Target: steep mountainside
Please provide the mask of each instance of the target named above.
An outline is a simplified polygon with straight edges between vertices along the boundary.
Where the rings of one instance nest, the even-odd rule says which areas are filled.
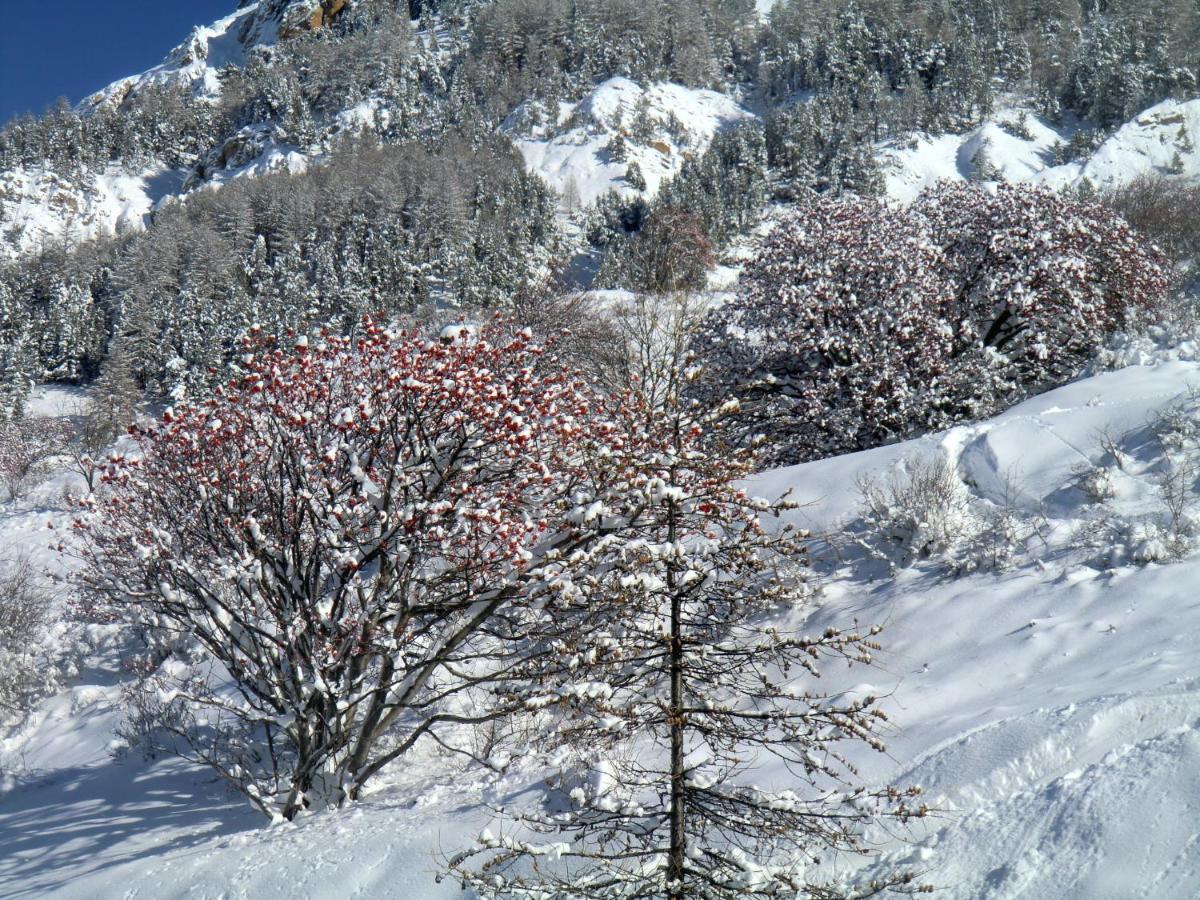
[[[812,424],[858,443],[770,460],[816,459],[750,476],[749,493],[798,501],[783,518],[809,532],[814,603],[760,611],[765,631],[882,625],[874,665],[822,670],[823,704],[884,697],[886,751],[853,743],[847,760],[870,789],[923,785],[933,814],[908,826],[867,828],[868,857],[836,854],[795,864],[803,876],[868,879],[911,868],[946,897],[964,900],[1191,900],[1200,895],[1200,598],[1200,367],[1195,282],[1200,266],[1200,218],[1186,205],[1200,195],[1200,6],[1190,0],[945,0],[243,0],[224,18],[195,30],[157,66],[0,131],[0,427],[45,425],[59,451],[99,403],[164,419],[247,372],[249,343],[273,334],[306,360],[325,344],[403,326],[434,358],[482,321],[519,319],[521,341],[557,334],[566,363],[553,377],[622,392],[636,381],[614,348],[631,334],[648,368],[676,340],[692,408],[725,407],[736,377],[698,388],[739,340],[745,417],[713,443],[755,442],[757,390],[780,401],[771,441],[805,419],[793,411],[843,401],[836,389],[817,395],[808,374],[848,375],[860,418],[891,405],[946,413],[869,433],[852,418]],[[458,703],[495,702],[470,691],[429,700],[473,761],[423,737],[350,805],[271,824],[208,768],[146,751],[152,723],[131,700],[134,667],[204,668],[185,638],[149,661],[147,629],[73,617],[70,556],[49,545],[47,524],[68,532],[95,456],[132,446],[119,426],[84,452],[79,434],[26,495],[0,486],[0,574],[11,556],[48,575],[47,684],[26,714],[0,707],[0,898],[475,898],[444,874],[456,852],[516,814],[562,812],[541,790],[576,778],[603,805],[611,771],[537,762],[523,731],[499,741],[461,726]],[[311,527],[317,545],[345,510],[376,509],[378,487],[339,432],[316,452],[349,457],[351,501]],[[1018,217],[1052,194],[1010,191],[999,182],[1024,182],[1071,195],[1070,246]],[[913,201],[942,181],[977,183],[951,211],[978,230],[962,242]],[[806,305],[835,324],[772,352],[792,368],[760,366],[767,340],[788,330],[777,313]],[[786,764],[758,751],[729,768],[761,787],[790,789],[811,756]],[[750,290],[755,254],[781,280],[743,322],[731,313]],[[376,368],[394,386],[459,398],[453,377],[407,381],[392,360]],[[437,496],[434,515],[475,523],[486,547],[498,500],[482,513]],[[531,430],[515,400],[496,454],[520,459]],[[1140,182],[1156,191],[1127,226],[1110,191]],[[778,221],[821,265],[761,250]],[[561,440],[573,452],[587,403],[559,401]],[[250,551],[213,565],[239,591],[257,564]],[[668,296],[705,304],[708,317],[677,332]],[[1097,221],[1126,238],[1136,253],[1094,254]],[[1149,242],[1166,210],[1178,218],[1170,260]],[[336,428],[376,421],[367,400],[336,409]],[[1059,369],[1035,364],[1089,328],[1083,348]],[[629,551],[673,560],[686,544],[673,536]],[[976,222],[966,214],[1008,195],[1004,222]],[[470,370],[491,412],[496,394],[483,363]],[[269,715],[252,726],[281,735],[298,717]],[[219,418],[206,420],[192,446],[221,442]],[[885,345],[918,362],[872,368]],[[1058,328],[1035,330],[1023,315],[1053,293],[1040,314]],[[275,421],[304,430],[313,420],[289,407]],[[1111,256],[1146,278],[1108,278]],[[310,634],[342,627],[319,608]],[[565,845],[546,843],[535,855],[555,865]],[[565,515],[606,521],[600,502]],[[349,555],[331,572],[372,572]],[[471,419],[465,405],[448,413],[451,431]],[[1025,380],[982,377],[1026,366]],[[946,276],[951,244],[966,262]],[[429,455],[441,491],[443,450]],[[290,357],[275,382],[296,384]],[[266,468],[282,457],[264,438]]]

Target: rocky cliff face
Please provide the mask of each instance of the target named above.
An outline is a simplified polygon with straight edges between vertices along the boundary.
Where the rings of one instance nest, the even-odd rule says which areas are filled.
[[[347,6],[347,0],[260,0],[256,4],[243,1],[238,9],[254,8],[254,14],[246,19],[240,38],[245,47],[264,42],[260,39],[267,35],[285,40],[308,31],[316,30],[330,23]]]

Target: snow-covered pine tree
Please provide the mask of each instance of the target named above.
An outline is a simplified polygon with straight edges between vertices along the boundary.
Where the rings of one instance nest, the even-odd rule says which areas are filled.
[[[22,417],[24,406],[37,372],[37,361],[32,339],[28,332],[28,313],[6,283],[0,279],[0,422]]]
[[[876,630],[826,628],[808,635],[803,624],[813,590],[807,578],[805,535],[787,526],[768,531],[763,520],[786,512],[791,504],[753,499],[736,484],[751,468],[750,453],[713,451],[708,436],[726,410],[707,411],[682,397],[685,382],[697,374],[686,356],[687,336],[657,346],[669,355],[648,361],[666,375],[655,380],[657,404],[635,391],[624,401],[621,437],[610,456],[596,462],[585,517],[608,523],[609,536],[574,555],[560,577],[549,579],[541,620],[525,665],[513,668],[500,704],[520,704],[539,722],[549,770],[542,802],[504,811],[473,847],[450,860],[450,871],[483,897],[574,900],[633,898],[864,897],[889,889],[920,891],[908,872],[843,892],[830,857],[863,852],[862,828],[879,817],[902,821],[925,814],[915,791],[871,791],[860,785],[842,748],[859,741],[882,752],[878,731],[885,717],[872,696],[825,696],[810,687],[824,662],[870,663]]]

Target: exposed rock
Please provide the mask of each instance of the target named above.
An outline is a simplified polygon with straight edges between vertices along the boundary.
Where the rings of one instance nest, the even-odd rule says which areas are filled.
[[[308,31],[318,30],[331,22],[346,7],[346,0],[300,0],[300,2],[294,2],[284,9],[280,20],[279,37],[286,40]]]
[[[213,151],[203,160],[197,164],[193,172],[184,185],[185,189],[194,188],[216,172],[239,168],[259,157],[274,134],[274,126],[257,125],[244,127]]]

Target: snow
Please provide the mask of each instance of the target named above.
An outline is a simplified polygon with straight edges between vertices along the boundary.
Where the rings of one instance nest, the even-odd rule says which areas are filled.
[[[851,671],[842,689],[885,693],[893,727],[888,754],[854,758],[871,783],[922,784],[939,812],[906,846],[881,833],[882,865],[916,865],[946,898],[1193,898],[1200,895],[1200,653],[1200,554],[1172,563],[1134,563],[1157,554],[1142,546],[1111,565],[1070,545],[1090,510],[1078,482],[1081,468],[1104,459],[1104,435],[1126,435],[1131,465],[1112,470],[1113,508],[1134,522],[1156,504],[1153,460],[1140,456],[1146,422],[1200,384],[1198,353],[1187,345],[1171,351],[1132,347],[1127,368],[1101,373],[1023,403],[992,420],[888,447],[761,474],[752,487],[768,497],[792,490],[798,521],[820,533],[854,521],[861,505],[855,481],[903,469],[907,460],[936,455],[950,461],[976,502],[1000,502],[1014,487],[1017,512],[1038,521],[1047,545],[1007,571],[952,577],[930,564],[871,579],[851,565],[825,565],[818,623],[881,622],[885,627],[876,671]],[[117,739],[123,650],[113,630],[96,625],[80,636],[87,651],[79,677],[16,728],[0,731],[0,897],[460,897],[457,885],[433,881],[445,856],[463,847],[491,818],[479,801],[502,802],[521,797],[523,772],[497,778],[459,769],[426,747],[354,807],[272,827],[203,771],[174,760],[144,760]],[[615,77],[537,125],[535,110],[522,107],[505,123],[530,169],[586,204],[610,188],[633,194],[624,177],[629,161],[637,161],[651,195],[722,128],[753,115],[729,96],[664,82],[644,86]],[[1001,128],[1019,113],[1011,108],[963,135],[923,136],[881,148],[888,196],[905,203],[936,180],[971,178],[983,154],[1004,179],[1105,187],[1171,168],[1178,151],[1185,178],[1200,178],[1200,99],[1159,103],[1120,128],[1086,159],[1054,167],[1051,148],[1071,132],[1027,115],[1028,139]],[[113,166],[79,189],[43,170],[23,168],[0,174],[0,222],[16,236],[0,253],[24,252],[46,241],[138,228],[160,198],[181,189],[176,172],[127,173]],[[217,69],[242,61],[247,47],[275,40],[273,21],[254,3],[194,33],[160,66],[99,91],[83,104],[119,103],[145,84],[183,78],[203,95],[215,95]],[[29,552],[39,566],[61,572],[65,562],[49,548],[48,521],[65,522],[61,497],[78,479],[61,471],[22,501],[0,505],[0,556]],[[306,154],[267,134],[254,157],[216,173],[214,182],[308,164]],[[611,160],[605,146],[630,123],[639,98],[646,96],[656,134],[645,145],[628,141],[628,162]],[[30,415],[70,416],[84,399],[76,391],[48,386],[30,399]],[[356,131],[388,113],[372,99],[337,116],[340,130]],[[595,292],[601,303],[624,300],[622,292]],[[727,287],[737,273],[728,267],[715,282]],[[665,127],[670,113],[684,126],[678,135]],[[756,0],[764,16],[773,0]]]
[[[0,257],[18,255],[67,238],[72,242],[104,234],[118,234],[141,228],[159,198],[179,184],[173,173],[160,168],[131,173],[111,164],[104,171],[89,177],[82,188],[49,170],[39,167],[20,167],[0,173],[0,220],[9,239],[0,243]]]
[[[753,115],[730,97],[715,91],[689,88],[669,82],[656,82],[644,87],[624,77],[615,77],[599,84],[576,104],[563,103],[554,115],[525,103],[507,119],[503,128],[514,140],[529,170],[544,178],[560,195],[577,194],[578,201],[588,204],[611,188],[629,196],[638,193],[623,180],[629,163],[636,161],[646,179],[646,195],[653,196],[662,182],[676,173],[685,160],[702,153],[717,130]],[[645,96],[654,133],[646,143],[635,143],[629,133],[637,105]],[[606,148],[616,134],[624,134],[627,144],[627,160],[618,162]],[[674,133],[667,127],[672,114],[682,127],[681,133]],[[539,116],[553,121],[536,122]]]
[[[1113,186],[1128,182],[1139,175],[1150,173],[1164,174],[1168,171],[1177,151],[1184,170],[1179,174],[1193,178],[1200,177],[1200,98],[1184,102],[1168,100],[1153,107],[1121,127],[1097,149],[1082,167],[1079,178],[1086,178],[1097,187]]]
[[[1152,107],[1115,131],[1086,159],[1058,165],[1053,164],[1054,144],[1068,141],[1076,126],[1055,127],[1027,111],[1024,121],[1030,137],[1020,137],[1000,125],[1016,123],[1021,110],[1007,108],[965,134],[923,135],[882,145],[879,154],[884,169],[886,194],[896,201],[910,202],[922,189],[940,180],[969,180],[984,157],[1004,180],[1041,182],[1056,188],[1080,186],[1085,179],[1096,189],[1121,186],[1144,174],[1174,174],[1186,179],[1200,179],[1200,98],[1183,102],[1169,99]],[[1182,169],[1172,173],[1177,151]]]
[[[881,585],[833,581],[822,618],[885,621],[881,662],[894,695],[891,759],[860,760],[874,778],[922,784],[944,814],[933,821],[919,853],[904,847],[892,859],[917,861],[950,897],[1043,898],[1193,897],[1200,891],[1199,838],[1192,803],[1199,743],[1194,727],[1200,712],[1200,666],[1193,651],[1200,629],[1200,601],[1194,589],[1200,566],[1195,557],[1174,565],[1103,567],[1056,553],[1015,571],[954,579],[911,570]],[[977,496],[996,498],[1006,477],[1014,477],[1023,511],[1046,516],[1048,532],[1065,533],[1083,514],[1075,479],[1080,463],[1101,459],[1100,436],[1144,428],[1150,416],[1174,402],[1199,375],[1195,362],[1166,359],[1097,376],[1028,401],[989,422],[904,444],[765,474],[755,486],[765,494],[793,486],[798,500],[813,503],[799,515],[809,526],[824,527],[853,518],[857,502],[853,485],[859,475],[884,471],[910,458],[939,453],[950,459]]]
[[[1200,553],[1171,564],[1103,563],[1071,543],[1090,508],[1078,484],[1081,463],[1103,461],[1106,433],[1119,443],[1127,462],[1114,475],[1116,512],[1133,516],[1154,505],[1154,460],[1146,438],[1147,422],[1200,384],[1200,364],[1190,343],[1168,351],[1143,342],[1124,355],[1141,363],[1095,375],[1027,401],[992,420],[897,445],[761,474],[751,486],[765,496],[790,488],[807,506],[794,514],[808,527],[827,529],[858,517],[857,476],[883,476],[912,459],[939,454],[955,467],[976,503],[999,499],[1007,478],[1017,485],[1017,512],[1039,519],[1044,540],[1008,570],[955,577],[924,563],[887,577],[828,559],[823,563],[824,603],[811,623],[882,622],[877,669],[827,673],[830,690],[885,693],[892,722],[887,755],[860,753],[854,759],[870,783],[920,783],[938,811],[907,846],[880,832],[883,865],[915,865],[950,898],[1193,898],[1200,892],[1200,835],[1194,803],[1200,792],[1200,594]],[[0,895],[74,897],[400,896],[430,899],[460,896],[457,885],[433,881],[442,861],[488,824],[490,815],[480,802],[518,803],[525,785],[519,765],[504,777],[465,770],[425,748],[353,808],[272,827],[200,771],[173,760],[147,761],[113,743],[121,679],[120,647],[103,627],[92,628],[84,670],[69,689],[43,703],[25,725],[0,740]],[[30,548],[47,567],[63,565],[45,546],[47,518],[62,518],[59,496],[71,478],[63,473],[20,504],[0,508],[0,546]],[[68,389],[39,391],[31,406],[38,415],[69,413],[80,398]],[[782,774],[765,766],[755,778],[767,783]]]
[[[260,1],[251,3],[207,26],[196,26],[182,43],[168,54],[162,63],[142,73],[120,79],[87,97],[78,107],[84,111],[104,106],[117,106],[149,85],[184,84],[190,86],[199,96],[216,97],[220,89],[218,72],[227,65],[240,66],[244,64],[247,50],[255,46],[275,43],[277,23],[268,13],[267,3]]]

